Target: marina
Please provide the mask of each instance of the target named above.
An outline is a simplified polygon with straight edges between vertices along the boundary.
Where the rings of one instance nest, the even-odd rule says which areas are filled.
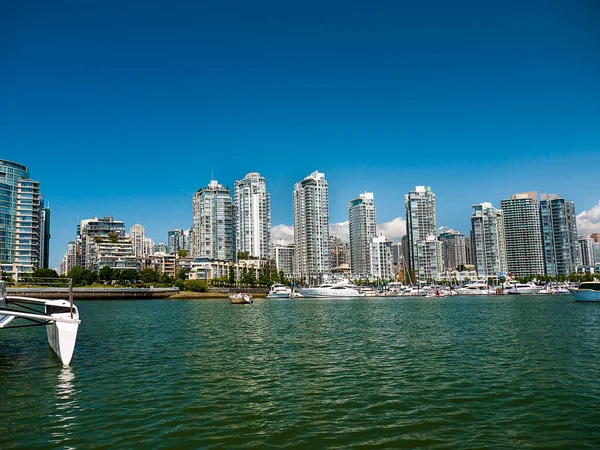
[[[0,377],[3,387],[1,448],[125,448],[133,446],[159,448],[343,448],[366,447],[399,448],[519,448],[523,447],[596,448],[600,442],[596,424],[600,422],[600,387],[597,376],[600,347],[600,309],[594,304],[575,303],[570,296],[454,296],[440,299],[404,298],[291,299],[282,301],[258,298],[250,308],[232,308],[228,299],[80,302],[81,327],[72,364],[65,369],[35,328],[3,331],[0,349]]]

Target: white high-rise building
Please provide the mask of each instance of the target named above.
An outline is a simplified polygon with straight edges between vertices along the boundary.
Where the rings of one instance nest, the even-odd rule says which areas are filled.
[[[436,280],[443,270],[443,262],[441,256],[441,248],[437,239],[435,195],[429,186],[416,186],[414,190],[405,195],[405,205],[407,229],[407,253],[409,270],[412,270],[419,281]]]
[[[232,206],[232,202],[229,189],[219,184],[216,180],[212,180],[207,187],[199,189],[193,196],[193,243],[191,251],[193,257],[230,261],[234,260],[234,236]]]
[[[361,276],[368,276],[372,274],[371,269],[371,255],[370,255],[372,239],[376,237],[376,211],[373,193],[366,192],[361,194],[357,197],[348,203],[350,251],[351,261],[351,269],[354,274]]]
[[[249,256],[261,258],[268,258],[270,252],[271,226],[270,196],[267,192],[265,179],[257,172],[247,173],[243,180],[234,181],[234,190],[233,213],[236,238],[236,252],[247,252]]]
[[[271,247],[271,259],[275,261],[277,272],[283,271],[286,278],[291,279],[293,276],[294,246],[293,242],[278,241],[273,243]]]
[[[295,255],[294,269],[295,275],[301,282],[312,284],[322,281],[323,277],[330,273],[329,249],[329,221],[328,198],[328,185],[323,173],[315,171],[294,186],[293,196]]]
[[[136,224],[130,227],[129,234],[129,238],[131,242],[136,258],[141,258],[146,256],[151,253],[145,253],[145,228],[140,224]]]
[[[507,265],[508,270],[513,276],[522,277],[544,275],[544,264],[540,216],[540,206],[536,191],[522,193],[513,194],[510,199],[501,201],[504,219]]]
[[[370,248],[370,258],[371,276],[377,279],[388,280],[394,277],[394,270],[392,246],[393,242],[389,240],[383,235],[374,237],[371,239]]]
[[[473,205],[473,213],[471,219],[471,243],[473,250],[473,261],[478,276],[483,277],[491,277],[506,276],[507,271],[506,256],[506,249],[503,211],[495,208],[488,202]]]

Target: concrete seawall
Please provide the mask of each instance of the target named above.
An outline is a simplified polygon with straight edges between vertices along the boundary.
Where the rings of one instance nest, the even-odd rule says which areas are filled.
[[[73,288],[73,300],[96,300],[119,299],[163,299],[179,293],[179,288]],[[68,299],[69,295],[69,288],[32,288],[15,287],[11,288],[7,288],[7,295],[12,296],[34,297],[45,299]]]

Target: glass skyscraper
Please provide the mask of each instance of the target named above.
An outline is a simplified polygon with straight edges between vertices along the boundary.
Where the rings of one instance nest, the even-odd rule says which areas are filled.
[[[553,277],[560,275],[568,276],[575,272],[580,261],[575,209],[574,202],[565,200],[556,194],[541,194],[540,211],[543,250],[546,275]]]

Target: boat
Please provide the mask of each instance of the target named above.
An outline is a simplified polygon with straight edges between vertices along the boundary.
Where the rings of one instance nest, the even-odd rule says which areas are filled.
[[[600,282],[597,281],[593,282],[583,282],[576,288],[569,287],[568,289],[571,294],[577,302],[600,302]]]
[[[374,297],[379,295],[378,293],[373,287],[369,286],[360,286],[356,288],[362,295],[362,296],[369,297]]]
[[[229,294],[229,298],[232,304],[250,304],[254,301],[253,300],[251,295],[246,293],[241,292],[239,293],[231,293]]]
[[[474,282],[472,283],[467,283],[462,287],[454,289],[458,295],[491,295],[496,293],[494,289],[490,289],[486,283],[480,282]]]
[[[305,288],[298,288],[297,290],[303,297],[316,298],[335,298],[354,297],[358,297],[362,295],[354,286],[345,281],[343,281],[336,283],[324,283],[317,287]]]
[[[543,289],[539,286],[532,282],[526,283],[510,283],[511,287],[506,290],[506,294],[537,294]]]
[[[78,309],[71,300],[49,300],[30,297],[12,296],[6,295],[5,281],[0,281],[0,328],[13,328],[38,325],[46,327],[48,342],[51,348],[57,355],[64,366],[68,366],[73,358],[78,328],[80,322]],[[23,324],[13,324],[15,319],[27,322]],[[43,307],[43,313],[35,307]]]
[[[290,287],[278,283],[274,283],[266,297],[270,299],[276,298],[290,298],[292,291]]]

